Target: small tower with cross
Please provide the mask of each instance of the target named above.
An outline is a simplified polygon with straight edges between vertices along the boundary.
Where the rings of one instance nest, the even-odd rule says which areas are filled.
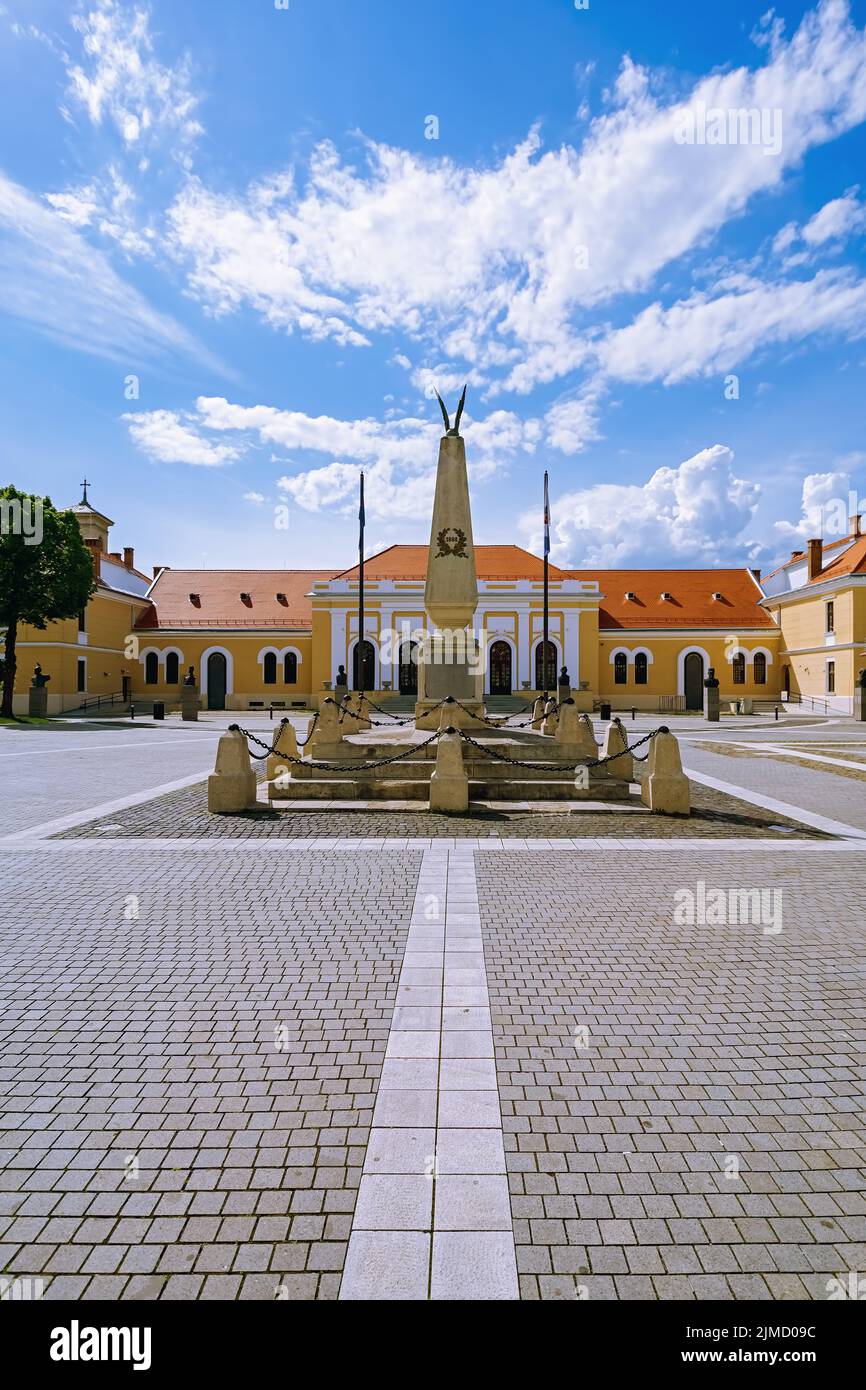
[[[99,551],[107,553],[109,546],[108,538],[110,529],[114,524],[112,520],[92,506],[88,497],[88,489],[92,484],[85,478],[82,482],[82,497],[79,503],[71,509],[77,520],[84,540],[89,543],[97,542]]]

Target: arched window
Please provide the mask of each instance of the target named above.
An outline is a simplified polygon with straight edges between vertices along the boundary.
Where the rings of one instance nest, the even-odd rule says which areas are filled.
[[[277,676],[277,658],[275,652],[269,652],[265,654],[263,662],[263,679],[264,683],[269,685],[276,684]]]
[[[646,685],[648,678],[648,661],[646,653],[638,652],[635,657],[634,670],[635,684]]]
[[[155,652],[151,652],[146,655],[145,662],[145,683],[149,685],[158,685],[159,663],[158,654]]]
[[[292,685],[297,683],[297,655],[293,652],[287,652],[284,658],[284,683],[288,685]]]
[[[557,673],[556,648],[552,642],[548,639],[547,648],[547,662],[544,661],[543,641],[538,643],[535,650],[535,670],[536,690],[551,692],[557,690]]]
[[[176,685],[179,681],[179,658],[177,652],[169,652],[166,657],[166,685]]]
[[[615,655],[614,662],[614,680],[616,684],[627,684],[627,657],[625,653],[620,652]]]
[[[369,639],[362,642],[357,642],[353,650],[353,690],[360,690],[359,675],[363,675],[363,691],[372,692],[375,688],[375,650]],[[359,648],[363,650],[363,668],[359,674]]]
[[[746,662],[744,653],[738,652],[734,657],[732,662],[733,680],[733,684],[745,684],[745,672]]]
[[[766,655],[762,652],[757,652],[754,657],[753,664],[753,677],[755,685],[762,685],[766,684],[766,675],[767,671],[766,660]]]

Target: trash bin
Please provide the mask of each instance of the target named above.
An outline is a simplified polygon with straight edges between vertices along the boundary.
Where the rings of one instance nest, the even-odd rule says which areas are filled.
[[[165,714],[165,707],[164,702],[159,701],[155,701],[153,705],[153,718],[156,720],[164,720]]]
[[[611,705],[608,703],[600,703],[600,719],[603,721],[609,721],[611,718]]]

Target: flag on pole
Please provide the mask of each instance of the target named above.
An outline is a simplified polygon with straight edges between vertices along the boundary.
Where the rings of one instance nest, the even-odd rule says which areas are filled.
[[[548,556],[550,552],[550,513],[548,489],[548,473],[545,469],[544,478],[544,555]]]
[[[361,470],[360,477],[360,501],[358,518],[360,525],[360,533],[359,544],[363,546],[363,530],[365,523],[364,488],[364,474]]]

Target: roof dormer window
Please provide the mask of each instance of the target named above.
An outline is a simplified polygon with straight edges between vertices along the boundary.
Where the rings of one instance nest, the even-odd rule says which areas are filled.
[[[188,596],[189,601],[193,606],[200,607],[200,595],[195,592],[190,592]]]
[[[626,591],[625,596],[625,601],[636,601],[636,593],[633,591]]]
[[[287,598],[286,594],[282,592],[278,592],[276,595],[277,602],[284,606],[288,605],[287,604]]]
[[[241,601],[248,607],[252,606],[252,602],[251,595],[247,592],[241,592],[240,597]]]
[[[712,599],[715,601],[721,601],[723,596],[720,592],[717,591],[712,593]]]
[[[660,600],[663,602],[672,601],[672,594],[668,591],[662,591],[660,595]]]

